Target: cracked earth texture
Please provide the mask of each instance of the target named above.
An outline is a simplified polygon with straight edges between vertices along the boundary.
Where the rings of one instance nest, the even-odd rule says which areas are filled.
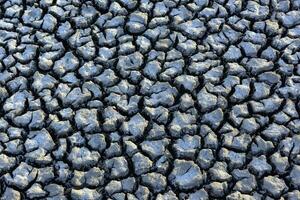
[[[239,200],[281,199],[300,200],[300,22],[300,0],[114,0],[0,0],[0,200],[42,199],[51,200],[153,200],[197,200],[216,199]]]

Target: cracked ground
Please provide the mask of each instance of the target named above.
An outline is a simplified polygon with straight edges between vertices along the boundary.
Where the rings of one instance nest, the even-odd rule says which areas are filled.
[[[0,200],[42,199],[51,200],[205,200],[209,199],[250,200],[276,199],[300,200],[300,0],[290,0],[108,0],[0,0]]]

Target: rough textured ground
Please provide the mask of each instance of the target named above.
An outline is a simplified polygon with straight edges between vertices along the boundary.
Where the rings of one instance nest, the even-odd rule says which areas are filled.
[[[279,199],[300,200],[300,194],[300,32],[300,0],[139,0],[86,0],[0,0],[0,185],[0,195],[2,200],[36,199],[59,200],[69,199],[82,200],[110,199],[117,200],[145,200],[149,199],[166,200],[185,199],[194,200],[217,199],[240,200]]]

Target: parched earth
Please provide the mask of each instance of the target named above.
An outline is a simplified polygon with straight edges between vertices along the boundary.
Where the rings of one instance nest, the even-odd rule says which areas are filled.
[[[185,200],[200,200],[213,199],[244,200],[277,199],[300,200],[300,0],[294,0],[76,0],[0,0],[0,200],[40,199],[53,200],[73,199],[78,200]]]

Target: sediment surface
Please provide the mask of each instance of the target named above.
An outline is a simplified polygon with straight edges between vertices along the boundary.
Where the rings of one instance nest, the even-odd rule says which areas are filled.
[[[55,200],[73,199],[78,200],[177,200],[196,200],[217,199],[238,200],[283,199],[296,200],[300,199],[300,46],[300,0],[294,0],[127,0],[0,0],[0,196],[2,200],[38,199]]]

